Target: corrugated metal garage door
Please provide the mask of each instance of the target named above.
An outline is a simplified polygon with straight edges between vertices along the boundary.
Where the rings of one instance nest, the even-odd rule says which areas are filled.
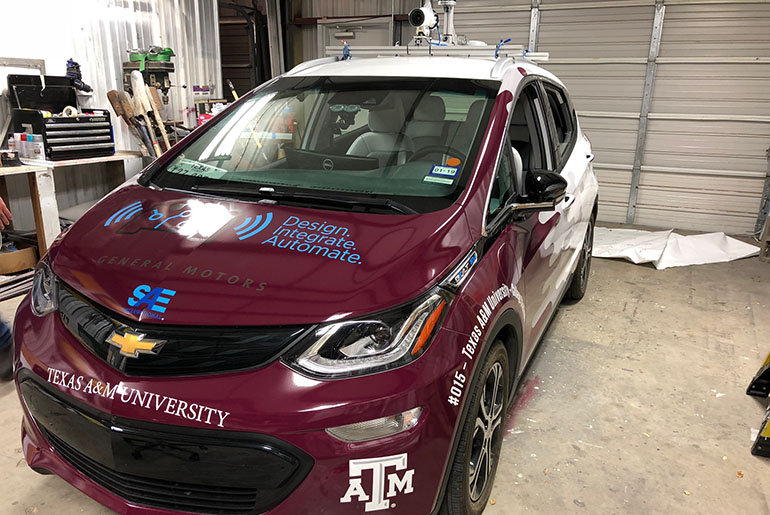
[[[461,0],[457,2],[455,21],[455,29],[458,34],[464,35],[470,40],[478,40],[495,44],[502,39],[512,38],[514,45],[526,45],[530,26],[530,12],[531,2],[527,0],[511,0],[503,3],[498,0]],[[415,7],[418,2],[413,2]]]
[[[766,152],[770,141],[770,2],[713,2],[686,0],[665,0],[659,51],[655,62],[646,132],[638,142],[645,81],[655,14],[655,0],[588,2],[572,0],[543,0],[537,4],[540,11],[537,50],[550,52],[551,59],[546,66],[566,82],[597,155],[595,167],[601,186],[600,220],[699,230],[716,230],[742,234],[753,233],[768,167]],[[639,185],[636,201],[629,210],[635,156],[640,158]],[[500,40],[490,28],[487,43]],[[508,9],[514,2],[491,2]],[[526,36],[514,40],[526,43]]]
[[[683,5],[667,1],[656,79],[654,85],[648,135],[642,170],[635,223],[659,226],[675,225],[697,230],[718,230],[743,234],[753,232],[768,164],[765,152],[770,144],[770,3]]]
[[[654,14],[654,2],[650,1],[648,6],[589,8],[574,2],[545,2],[541,5],[538,50],[549,52],[551,58],[546,66],[564,81],[579,114],[582,127],[591,140],[596,157],[595,170],[601,187],[599,216],[601,221],[626,222],[626,217],[639,122],[639,117]]]

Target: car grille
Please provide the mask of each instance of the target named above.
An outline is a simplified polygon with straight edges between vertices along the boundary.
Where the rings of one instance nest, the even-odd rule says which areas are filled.
[[[95,305],[66,284],[60,282],[58,290],[59,311],[62,322],[82,344],[106,362],[130,376],[157,377],[184,376],[237,371],[261,366],[271,361],[308,328],[293,326],[278,326],[247,328],[207,327],[189,326],[185,327],[138,323]],[[142,354],[137,358],[124,359],[118,368],[107,358],[111,345],[105,342],[113,331],[120,328],[129,328],[136,332],[142,333],[148,338],[167,341],[158,354]]]
[[[313,465],[312,457],[288,443],[267,435],[221,430],[197,429],[137,421],[109,415],[61,393],[27,370],[22,370],[19,375],[19,390],[33,420],[58,455],[90,480],[129,502],[144,506],[184,512],[229,515],[264,513],[282,502],[306,477]]]
[[[100,464],[77,451],[52,433],[44,431],[45,436],[56,451],[75,468],[95,482],[126,500],[139,504],[173,510],[200,513],[235,515],[253,513],[256,507],[257,495],[256,490],[221,487],[208,487],[177,482],[148,479],[119,473]]]

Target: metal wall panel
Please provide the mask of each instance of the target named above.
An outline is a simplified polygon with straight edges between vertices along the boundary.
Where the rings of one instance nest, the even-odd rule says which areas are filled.
[[[643,161],[636,222],[656,226],[674,226],[696,230],[711,230],[747,234],[753,231],[768,165],[765,151],[770,145],[770,61],[770,3],[738,4],[668,5],[665,17],[657,76],[654,87],[646,149]]]
[[[664,58],[673,57],[741,57],[770,56],[770,3],[766,3],[679,5],[669,5],[667,9],[660,56]]]
[[[508,11],[521,10],[529,11],[531,4],[530,0],[461,0],[457,2],[456,13],[461,17],[470,12],[487,12],[492,14],[496,14]],[[495,24],[493,18],[489,18],[491,26]],[[418,2],[413,2],[416,8]]]
[[[633,163],[638,123],[638,118],[614,118],[599,116],[587,116],[579,111],[580,123],[583,130],[590,138],[595,155],[602,157],[600,163],[604,165],[622,165],[631,167]]]
[[[558,64],[558,54],[551,52],[551,57],[557,62],[551,63],[545,63],[545,67],[554,73],[565,83],[568,88],[570,96],[578,111],[622,113],[633,115],[639,115],[641,99],[644,83],[644,67],[637,64],[590,64],[582,61],[574,64]]]
[[[546,67],[564,81],[579,115],[581,126],[590,139],[596,156],[595,169],[600,185],[599,221],[619,223],[625,221],[638,131],[641,102],[644,86],[645,66],[654,14],[654,7],[633,5],[628,7],[587,7],[581,2],[543,2],[541,8],[538,51],[549,52],[550,57]]]
[[[455,17],[455,29],[457,34],[464,35],[470,40],[477,40],[485,42],[491,45],[495,45],[501,40],[511,38],[513,45],[527,46],[530,23],[530,12],[526,4],[520,4],[517,10],[514,2],[506,2],[506,6],[499,6],[504,2],[488,0],[467,0],[459,3]],[[498,8],[490,4],[498,4]],[[491,55],[494,49],[490,51]]]
[[[513,45],[527,46],[530,23],[530,11],[531,1],[525,0],[462,0],[457,3],[455,18],[455,28],[457,34],[464,35],[470,40],[477,40],[485,42],[491,45],[495,45],[501,40],[511,38]]]
[[[702,63],[696,64],[668,63],[664,61],[659,64],[651,109],[653,113],[670,113],[694,115],[763,116],[770,118],[770,64],[733,63],[729,62],[716,64]],[[770,51],[765,54],[770,58]]]
[[[544,10],[541,12],[538,50],[549,52],[554,59],[572,58],[646,58],[649,48],[651,29],[655,11],[649,7],[635,7],[620,7]],[[639,73],[644,74],[644,69]]]
[[[299,16],[310,18],[335,17],[347,17],[351,18],[373,16],[381,16],[408,13],[412,8],[420,6],[418,1],[405,0],[301,0]],[[303,59],[307,60],[325,56],[325,46],[319,46],[319,36],[320,28],[315,25],[300,25],[291,33],[300,36]],[[377,44],[389,44],[390,38],[390,18],[382,18],[382,24],[379,28],[368,27],[365,34],[360,30],[363,41],[365,45],[374,44],[370,41],[383,41]],[[355,37],[349,41],[353,47],[357,43]],[[334,39],[331,43],[337,44],[340,40]],[[345,21],[340,21],[339,23],[352,24]],[[333,19],[329,23],[336,23]],[[327,40],[328,35],[323,34]]]
[[[301,7],[302,17],[346,16],[358,16],[391,14],[393,8],[396,14],[408,13],[412,8],[419,7],[420,2],[413,0],[302,0]]]
[[[679,167],[692,169],[723,170],[764,173],[767,169],[765,151],[770,143],[770,123],[759,123],[722,121],[718,122],[706,121],[669,120],[651,119],[649,123],[648,141],[644,164],[648,166]]]

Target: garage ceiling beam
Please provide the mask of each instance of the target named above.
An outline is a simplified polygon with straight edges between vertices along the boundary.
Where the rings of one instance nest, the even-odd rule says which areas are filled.
[[[656,67],[663,27],[665,8],[663,0],[656,0],[655,11],[646,71],[642,102],[640,112],[638,131],[629,197],[626,223],[634,224],[639,188],[642,163],[646,142],[648,119],[655,77]]]

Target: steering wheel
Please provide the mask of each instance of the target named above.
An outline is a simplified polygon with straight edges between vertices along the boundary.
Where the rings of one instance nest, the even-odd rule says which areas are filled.
[[[466,161],[467,157],[464,153],[454,147],[442,145],[428,145],[416,151],[411,157],[410,161],[415,161],[424,156],[431,154],[439,153],[449,155],[449,156],[459,158],[462,163]]]

